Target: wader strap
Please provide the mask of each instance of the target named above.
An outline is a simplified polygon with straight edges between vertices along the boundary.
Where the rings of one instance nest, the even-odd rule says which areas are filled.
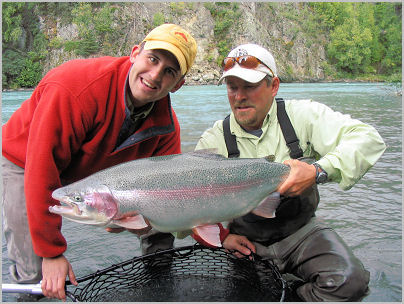
[[[280,126],[287,145],[290,150],[290,156],[293,160],[303,156],[303,152],[300,147],[299,142],[293,127],[287,114],[285,108],[285,103],[283,98],[276,98],[277,106],[277,115]]]
[[[239,157],[240,153],[237,146],[236,136],[230,133],[230,115],[229,115],[224,119],[223,124],[223,128],[225,141],[228,153],[228,157],[231,158]]]

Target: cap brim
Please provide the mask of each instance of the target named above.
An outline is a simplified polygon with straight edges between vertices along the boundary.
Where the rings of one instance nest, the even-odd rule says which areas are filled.
[[[180,66],[181,72],[182,76],[183,74],[184,76],[187,71],[187,67],[186,60],[183,54],[177,47],[170,43],[163,41],[146,41],[144,48],[146,50],[157,49],[161,49],[166,50],[173,54],[177,59]]]
[[[234,76],[242,79],[248,82],[252,83],[256,83],[260,81],[267,75],[269,75],[267,73],[251,69],[248,69],[242,68],[238,65],[235,65],[234,67],[227,71],[223,73],[222,77],[219,80],[218,85],[220,85],[225,78],[230,76]]]

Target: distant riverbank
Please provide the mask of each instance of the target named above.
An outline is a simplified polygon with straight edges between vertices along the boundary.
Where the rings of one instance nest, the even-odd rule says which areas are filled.
[[[373,80],[365,79],[367,80],[361,79],[334,79],[306,81],[283,81],[281,76],[280,78],[282,84],[283,83],[295,84],[314,83],[382,83],[389,84],[389,83],[393,86],[400,87],[400,92],[401,90],[401,83],[391,83],[388,81],[377,79],[371,79]],[[219,80],[211,81],[207,81],[203,83],[198,83],[194,82],[191,80],[186,80],[184,86],[210,85],[217,85],[218,81]],[[10,92],[17,91],[15,92],[24,91],[32,91],[36,88],[5,88],[1,90],[3,91],[1,92]]]

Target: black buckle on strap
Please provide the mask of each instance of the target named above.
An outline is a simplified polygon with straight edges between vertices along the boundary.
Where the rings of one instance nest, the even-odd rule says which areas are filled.
[[[302,148],[301,150],[299,143],[299,140],[296,141],[292,142],[291,142],[287,144],[290,150],[290,156],[292,159],[296,159],[302,156],[303,154]]]

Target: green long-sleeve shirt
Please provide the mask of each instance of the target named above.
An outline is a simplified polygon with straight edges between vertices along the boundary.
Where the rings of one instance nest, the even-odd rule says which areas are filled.
[[[286,110],[299,140],[304,156],[314,157],[321,166],[327,172],[330,181],[337,182],[342,189],[348,190],[374,165],[386,149],[385,143],[374,127],[335,111],[323,104],[309,100],[285,100]],[[275,162],[282,162],[290,158],[289,151],[282,133],[277,117],[277,106],[275,100],[263,123],[262,129],[263,133],[259,138],[243,130],[236,122],[233,113],[230,118],[230,129],[232,134],[236,135],[241,158],[254,158],[275,155]],[[223,134],[222,120],[214,122],[214,126],[204,132],[196,146],[195,150],[206,149],[215,149],[219,155],[228,156]]]

